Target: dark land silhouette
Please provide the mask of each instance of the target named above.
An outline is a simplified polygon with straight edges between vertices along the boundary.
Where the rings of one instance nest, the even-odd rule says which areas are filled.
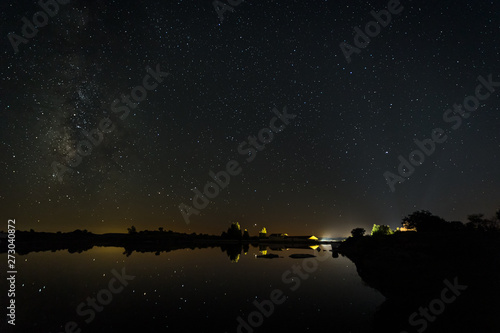
[[[496,332],[500,332],[500,322],[496,319],[500,309],[498,299],[500,295],[500,232],[498,226],[500,218],[499,211],[493,219],[485,219],[482,214],[469,215],[469,223],[448,222],[425,211],[420,211],[403,218],[403,227],[414,231],[394,233],[376,228],[379,233],[371,236],[363,236],[360,230],[353,230],[353,236],[345,240],[338,248],[339,253],[354,262],[358,273],[365,283],[381,292],[387,298],[376,313],[372,332]],[[449,287],[444,280],[460,286],[455,292],[442,290]],[[453,299],[449,304],[442,301],[442,297],[448,300]],[[430,310],[424,310],[434,306],[434,313]],[[409,320],[413,314],[412,324]]]
[[[500,210],[490,219],[481,214],[470,215],[467,223],[456,221],[449,222],[426,211],[417,211],[405,217],[399,230],[393,231],[389,226],[375,225],[369,236],[365,236],[366,230],[362,228],[353,228],[352,235],[337,246],[332,244],[332,257],[345,256],[353,262],[361,279],[369,286],[379,291],[387,299],[377,310],[373,324],[373,332],[483,332],[500,332],[500,322],[495,319],[500,310],[498,299],[500,292]],[[154,231],[137,231],[135,227],[128,228],[128,233],[94,234],[85,230],[78,230],[67,233],[52,233],[29,231],[16,231],[16,252],[21,255],[34,251],[49,251],[66,250],[72,253],[85,251],[97,246],[123,247],[125,255],[129,256],[136,252],[151,252],[157,254],[186,248],[195,249],[219,247],[232,262],[238,262],[241,254],[248,252],[250,246],[259,248],[262,254],[257,258],[278,260],[284,256],[266,251],[280,251],[286,248],[297,248],[310,249],[321,242],[304,239],[292,242],[285,237],[281,239],[270,239],[264,231],[253,237],[234,223],[220,235],[188,234],[159,229]],[[7,252],[6,239],[1,239],[0,252]],[[290,256],[300,259],[313,256],[307,254]],[[450,284],[457,286],[455,291],[450,291]],[[443,302],[443,294],[446,298],[452,302]]]
[[[197,234],[193,233],[189,234],[176,232],[170,230],[166,231],[161,228],[152,231],[148,230],[138,231],[133,225],[128,229],[128,233],[117,233],[95,234],[86,230],[78,229],[72,232],[48,232],[22,231],[16,230],[15,244],[17,254],[23,255],[32,252],[67,250],[71,253],[80,253],[91,249],[95,246],[107,247],[123,247],[126,255],[130,255],[134,252],[153,252],[157,254],[185,248],[196,249],[211,247],[221,247],[222,251],[235,254],[228,256],[236,261],[237,254],[248,251],[249,246],[266,246],[278,248],[285,244],[289,247],[298,247],[302,245],[310,245],[322,243],[320,241],[292,238],[270,239],[265,235],[250,237],[247,231],[242,232],[238,223],[234,223],[220,235]],[[7,238],[0,238],[0,253],[7,253]]]

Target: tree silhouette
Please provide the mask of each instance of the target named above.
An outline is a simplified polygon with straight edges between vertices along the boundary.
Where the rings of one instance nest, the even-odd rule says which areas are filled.
[[[264,226],[261,231],[259,233],[259,238],[266,238],[267,236],[267,230]]]
[[[160,227],[158,228],[159,232],[163,232],[164,230],[164,228],[162,227]]]
[[[444,231],[448,226],[445,220],[440,217],[434,215],[430,212],[425,210],[416,211],[409,215],[404,217],[402,223],[403,227],[410,229],[415,228],[419,232]]]
[[[227,237],[230,239],[241,239],[242,237],[241,227],[240,226],[238,222],[233,222],[227,231]]]
[[[469,221],[466,225],[469,229],[476,231],[480,231],[484,232],[491,231],[497,231],[498,229],[498,221],[496,220],[496,216],[491,219],[492,220],[486,219],[484,218],[484,214],[472,214],[467,216]],[[498,211],[497,214],[498,216]]]
[[[243,239],[249,239],[250,237],[247,229],[245,229],[243,235]]]
[[[356,228],[351,231],[352,238],[353,237],[355,238],[364,236],[364,235],[366,231],[364,228]]]
[[[131,226],[130,228],[127,228],[129,234],[137,234],[137,231],[135,226]]]

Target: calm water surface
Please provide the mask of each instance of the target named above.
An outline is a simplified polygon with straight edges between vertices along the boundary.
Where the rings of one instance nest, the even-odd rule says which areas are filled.
[[[256,258],[264,249],[252,247],[238,255],[232,252],[231,257],[219,247],[202,249],[184,249],[158,254],[133,252],[129,257],[123,254],[124,248],[108,247],[97,247],[81,253],[69,253],[65,251],[32,253],[17,257],[17,316],[15,332],[65,332],[66,322],[74,321],[78,326],[73,332],[138,332],[238,332],[238,316],[248,322],[248,316],[257,309],[252,302],[269,300],[272,291],[278,289],[284,294],[285,302],[276,306],[268,317],[254,313],[251,317],[255,326],[262,317],[261,326],[241,328],[240,332],[300,332],[324,329],[335,332],[367,332],[376,309],[385,298],[377,291],[365,285],[357,274],[354,264],[347,258],[333,258],[328,244],[319,252],[312,249],[284,249],[280,251],[267,249],[267,253],[274,253],[283,258],[271,259]],[[122,288],[120,283],[113,280],[115,293],[108,292],[113,269],[136,277]],[[86,303],[88,297],[94,298],[102,289],[101,300],[109,303],[99,307],[100,312],[91,310],[92,306],[86,304],[80,308],[84,315],[79,315],[76,310],[80,303]],[[299,253],[317,255],[316,259],[293,259],[288,256]],[[299,274],[293,272],[294,264],[300,268]],[[307,273],[301,266],[307,260]],[[96,315],[91,321],[91,312]],[[7,327],[2,323],[2,332]]]

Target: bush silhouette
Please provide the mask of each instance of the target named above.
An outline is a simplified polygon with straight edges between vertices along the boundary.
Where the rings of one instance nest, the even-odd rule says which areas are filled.
[[[366,231],[364,228],[358,228],[360,227],[353,229],[351,232],[352,237],[354,237],[355,238],[364,236],[364,235]]]

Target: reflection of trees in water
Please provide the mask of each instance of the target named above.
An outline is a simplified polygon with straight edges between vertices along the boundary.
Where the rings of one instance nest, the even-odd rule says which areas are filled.
[[[189,249],[194,250],[199,249],[220,247],[223,252],[226,252],[229,258],[233,262],[238,262],[242,251],[247,254],[251,245],[257,247],[257,242],[252,243],[246,242],[236,241],[229,243],[227,240],[200,238],[196,235],[187,235],[181,234],[170,237],[168,232],[145,233],[141,232],[134,236],[117,234],[96,235],[80,230],[74,232],[65,234],[28,232],[19,232],[19,240],[16,249],[19,254],[27,254],[31,252],[48,251],[68,250],[69,253],[81,253],[85,251],[90,250],[95,246],[100,247],[121,247],[124,249],[122,254],[127,257],[131,256],[134,252],[143,253],[153,253],[156,257],[164,252],[168,252],[183,249]],[[0,253],[6,252],[6,247],[0,247]],[[210,237],[207,235],[202,235],[199,237]]]
[[[147,247],[143,245],[139,246],[138,244],[129,244],[124,247],[123,254],[128,257],[135,251],[141,253],[150,252],[154,252],[155,255],[158,256],[163,252],[168,252],[173,251],[179,249],[183,249],[188,248],[194,250],[198,248],[199,249],[210,247],[218,247],[215,245],[198,245],[196,246],[192,244],[186,245],[188,244],[174,246],[174,245],[158,247],[160,246],[149,246]],[[238,262],[242,251],[246,254],[249,250],[250,245],[247,243],[243,244],[239,243],[233,244],[225,244],[219,245],[222,252],[226,252],[229,258],[233,262]]]
[[[86,244],[88,245],[73,246],[69,247],[68,250],[69,253],[81,253],[88,250],[92,249],[95,246],[91,245]]]
[[[246,253],[249,249],[249,245],[247,244],[243,244],[239,243],[237,244],[227,244],[221,245],[221,248],[222,252],[226,252],[231,262],[237,262],[239,261],[242,250]]]

